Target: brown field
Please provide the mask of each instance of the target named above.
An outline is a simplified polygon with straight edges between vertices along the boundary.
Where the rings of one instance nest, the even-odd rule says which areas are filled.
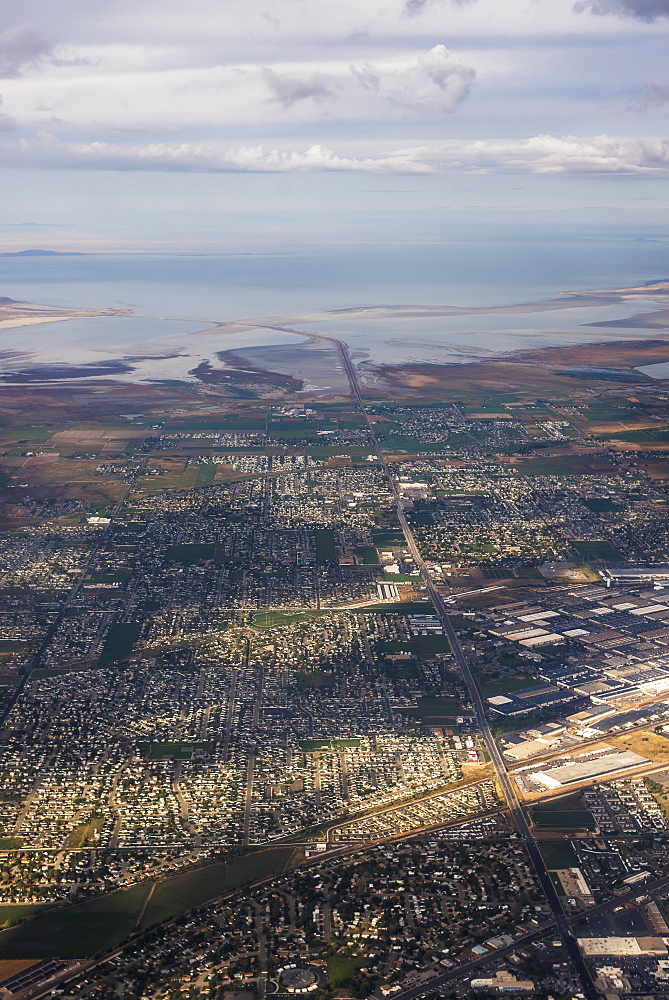
[[[578,365],[588,365],[632,370],[641,365],[669,361],[669,340],[636,340],[547,348],[518,352],[514,355],[490,360],[475,360],[464,364],[392,366],[379,366],[376,371],[386,383],[393,387],[418,390],[429,396],[445,396],[474,405],[489,402],[490,395],[516,393],[527,396],[533,401],[537,398],[550,399],[558,396],[567,397],[571,403],[592,399],[592,390],[598,387],[619,389],[622,396],[630,387],[606,378],[580,379],[563,373],[562,369]],[[637,372],[639,383],[646,381],[652,386],[652,380]]]
[[[515,419],[515,415],[506,410],[501,410],[498,412],[468,412],[468,417],[475,419],[492,419],[499,420],[497,419],[511,420]]]
[[[82,459],[64,458],[57,454],[25,459],[23,465],[14,473],[14,477],[30,483],[35,482],[46,484],[53,483],[68,483],[73,484],[86,483],[105,484],[105,488],[110,485],[121,485],[107,477],[95,475],[100,462],[95,459]]]
[[[55,432],[47,442],[46,447],[64,450],[84,450],[100,452],[122,452],[130,441],[140,441],[151,435],[149,431],[143,428],[130,427],[126,428],[97,426],[76,426]]]
[[[162,457],[158,459],[151,459],[148,464],[149,470],[158,470],[159,474],[142,475],[138,479],[134,488],[136,494],[152,495],[167,490],[186,490],[210,484],[214,480],[215,466],[187,466],[184,459]]]
[[[669,451],[669,441],[661,442],[654,441],[634,442],[620,440],[608,442],[609,446],[621,451],[630,451],[634,452],[639,450],[660,452]]]
[[[0,984],[37,964],[39,960],[35,959],[2,959],[0,962]]]
[[[588,423],[588,429],[591,434],[598,436],[604,436],[612,434],[620,434],[626,432],[634,432],[642,430],[657,430],[659,425],[657,421],[644,420],[642,419],[637,420],[631,412],[630,418],[623,421],[598,422],[594,421]]]
[[[650,731],[642,731],[644,730],[617,736],[608,741],[613,745],[621,747],[643,755],[658,763],[665,764],[669,762],[669,738]]]
[[[669,479],[669,460],[657,459],[651,459],[647,460],[643,460],[639,462],[639,467],[646,471],[652,478],[660,480]]]
[[[215,470],[214,483],[229,482],[243,478],[248,478],[248,476],[233,469],[232,466],[225,464],[220,464],[215,466]]]
[[[91,426],[97,421],[103,426],[116,422],[121,414],[129,412],[144,414],[151,422],[160,423],[167,422],[174,423],[194,417],[210,418],[228,413],[239,402],[227,402],[213,391],[203,388],[196,394],[189,386],[168,386],[156,384],[135,384],[98,380],[90,383],[35,385],[3,386],[0,401],[0,414],[10,426],[43,425],[52,426],[54,430],[80,425]],[[131,437],[138,428],[123,425],[110,428],[115,434]]]
[[[4,456],[0,461],[0,468],[9,475],[8,487],[27,483],[25,495],[32,496],[95,500],[120,499],[128,487],[122,479],[109,476],[97,475],[95,471],[99,464],[98,459],[74,459],[61,456],[58,452],[26,458],[21,456]],[[21,501],[24,492],[6,487],[5,494],[5,515]],[[22,514],[20,509],[14,511],[13,516]]]

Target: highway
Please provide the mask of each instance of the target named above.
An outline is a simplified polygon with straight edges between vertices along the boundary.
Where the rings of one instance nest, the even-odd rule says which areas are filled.
[[[328,340],[337,347],[350,383],[353,395],[366,422],[377,459],[384,473],[395,501],[399,521],[408,547],[425,583],[429,596],[449,642],[456,663],[462,674],[477,720],[478,725],[495,770],[496,776],[503,791],[512,820],[525,845],[549,905],[565,948],[580,979],[584,996],[589,1000],[597,1000],[598,995],[565,914],[555,887],[524,813],[502,756],[490,730],[482,696],[475,682],[457,634],[447,612],[445,605],[432,580],[431,575],[422,557],[406,515],[403,501],[394,478],[384,458],[371,420],[367,412],[360,390],[357,372],[351,359],[348,346],[343,340],[315,335],[319,339]]]

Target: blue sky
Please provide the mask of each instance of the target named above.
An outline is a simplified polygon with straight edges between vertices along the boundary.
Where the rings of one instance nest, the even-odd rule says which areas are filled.
[[[8,20],[8,4],[0,26],[0,171],[4,194],[0,233],[7,249],[24,246],[197,248],[293,241],[418,241],[584,235],[661,236],[667,223],[669,72],[667,57],[669,0],[338,0],[273,0],[132,0],[23,0],[20,19]]]

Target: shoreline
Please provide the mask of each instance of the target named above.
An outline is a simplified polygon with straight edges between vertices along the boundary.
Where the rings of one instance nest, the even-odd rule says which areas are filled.
[[[132,310],[123,307],[106,309],[88,309],[48,306],[5,299],[0,298],[0,329],[17,329],[28,326],[75,319],[99,317],[119,317],[133,315]]]

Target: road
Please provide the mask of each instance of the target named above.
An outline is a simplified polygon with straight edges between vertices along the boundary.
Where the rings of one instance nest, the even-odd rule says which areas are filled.
[[[449,642],[456,663],[463,677],[477,720],[478,725],[495,770],[496,776],[503,791],[512,820],[525,845],[551,910],[557,928],[582,985],[584,996],[589,1000],[597,1000],[598,995],[576,941],[545,862],[530,828],[501,754],[490,730],[482,696],[475,682],[457,634],[447,612],[446,607],[432,580],[431,575],[420,552],[404,509],[404,503],[394,478],[383,456],[374,427],[362,399],[357,372],[350,356],[348,345],[344,341],[317,335],[319,339],[328,340],[337,346],[357,405],[366,422],[375,454],[387,480],[396,505],[397,515],[408,547],[426,586],[429,596]]]

